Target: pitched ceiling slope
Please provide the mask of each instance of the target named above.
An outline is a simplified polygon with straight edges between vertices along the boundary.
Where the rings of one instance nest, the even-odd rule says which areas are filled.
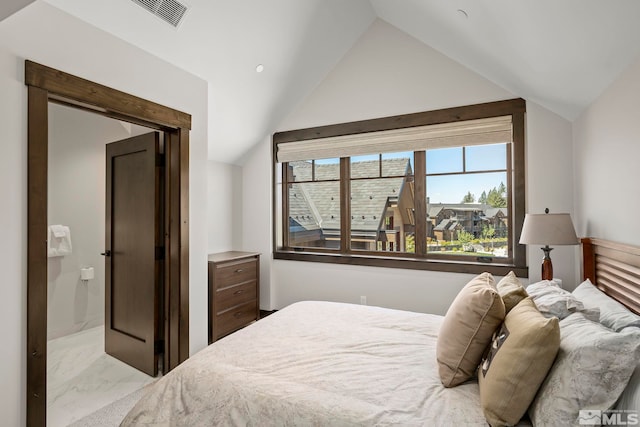
[[[278,0],[262,1],[240,0],[188,0],[190,8],[180,27],[175,29],[129,0],[39,0],[45,1],[81,19],[188,71],[209,82],[209,155],[211,159],[229,163],[240,163],[242,154],[269,135],[286,115],[313,90],[364,32],[377,16],[512,93],[535,102],[570,120],[578,116],[640,53],[640,27],[637,23],[640,13],[640,0],[520,0],[393,0]],[[264,73],[255,73],[257,64],[264,64]]]
[[[247,150],[266,137],[293,107],[317,85],[375,19],[375,14],[368,0],[277,0],[263,1],[241,0],[230,1],[212,0],[188,0],[189,10],[177,30],[129,0],[46,0],[51,4],[91,24],[149,52],[204,79],[209,82],[209,159],[236,164]],[[257,64],[264,64],[264,72],[256,73]]]
[[[6,18],[28,5],[35,0],[2,0],[0,3],[0,21]]]
[[[640,0],[618,0],[614,2],[603,0],[459,0],[453,1],[431,0],[404,0],[398,1],[370,0],[378,16],[506,89],[543,106],[572,121],[601,94],[604,89],[640,55],[640,24]]]

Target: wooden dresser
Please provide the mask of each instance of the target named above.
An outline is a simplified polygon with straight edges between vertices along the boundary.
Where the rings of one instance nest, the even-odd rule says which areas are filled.
[[[259,253],[231,251],[222,253],[210,254],[208,258],[209,321],[208,334],[208,339],[210,343],[241,328],[258,319],[260,311],[259,302]]]

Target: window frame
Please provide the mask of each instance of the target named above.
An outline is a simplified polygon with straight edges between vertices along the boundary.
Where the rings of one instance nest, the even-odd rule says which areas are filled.
[[[273,234],[272,238],[274,259],[411,269],[477,274],[486,271],[499,275],[504,275],[513,270],[519,277],[528,277],[525,246],[518,243],[525,214],[525,123],[526,103],[522,98],[513,99],[375,119],[344,123],[275,133],[272,140]],[[508,165],[507,187],[510,191],[507,208],[512,219],[509,223],[509,262],[500,262],[495,259],[490,262],[480,261],[481,256],[471,261],[460,258],[436,255],[437,259],[426,255],[426,239],[415,239],[416,253],[366,251],[351,248],[350,235],[351,214],[350,209],[350,158],[340,158],[341,236],[339,249],[279,247],[278,242],[288,242],[287,168],[278,166],[288,164],[277,162],[278,145],[287,143],[322,138],[456,122],[511,115],[512,125],[512,143],[506,147],[511,153],[511,161]],[[423,151],[416,151],[414,162],[416,226],[416,235],[426,235],[426,221],[418,221],[419,211],[423,212],[426,219],[426,157]]]

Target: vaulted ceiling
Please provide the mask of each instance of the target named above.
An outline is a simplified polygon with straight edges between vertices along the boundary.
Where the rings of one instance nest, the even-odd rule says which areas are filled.
[[[640,56],[640,1],[634,0],[318,0],[187,0],[189,10],[177,30],[130,0],[38,0],[47,2],[87,22],[198,76],[209,82],[209,158],[236,164],[248,149],[268,136],[288,114],[307,97],[348,51],[375,19],[382,19],[513,93],[543,106],[572,121],[630,64]],[[265,71],[255,71],[260,63]]]

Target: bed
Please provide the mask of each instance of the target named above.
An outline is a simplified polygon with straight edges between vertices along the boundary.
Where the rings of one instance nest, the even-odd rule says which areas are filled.
[[[166,425],[189,426],[212,425],[318,425],[346,426],[355,425],[487,425],[480,399],[478,382],[473,380],[448,388],[443,387],[436,362],[436,343],[443,316],[340,303],[306,301],[293,304],[207,347],[157,382],[128,414],[122,425]],[[600,289],[623,303],[634,313],[640,312],[640,249],[595,239],[583,239],[584,276]],[[623,397],[627,409],[637,401],[637,371]],[[527,425],[531,422],[525,416],[521,425]],[[550,425],[540,420],[539,425]]]

